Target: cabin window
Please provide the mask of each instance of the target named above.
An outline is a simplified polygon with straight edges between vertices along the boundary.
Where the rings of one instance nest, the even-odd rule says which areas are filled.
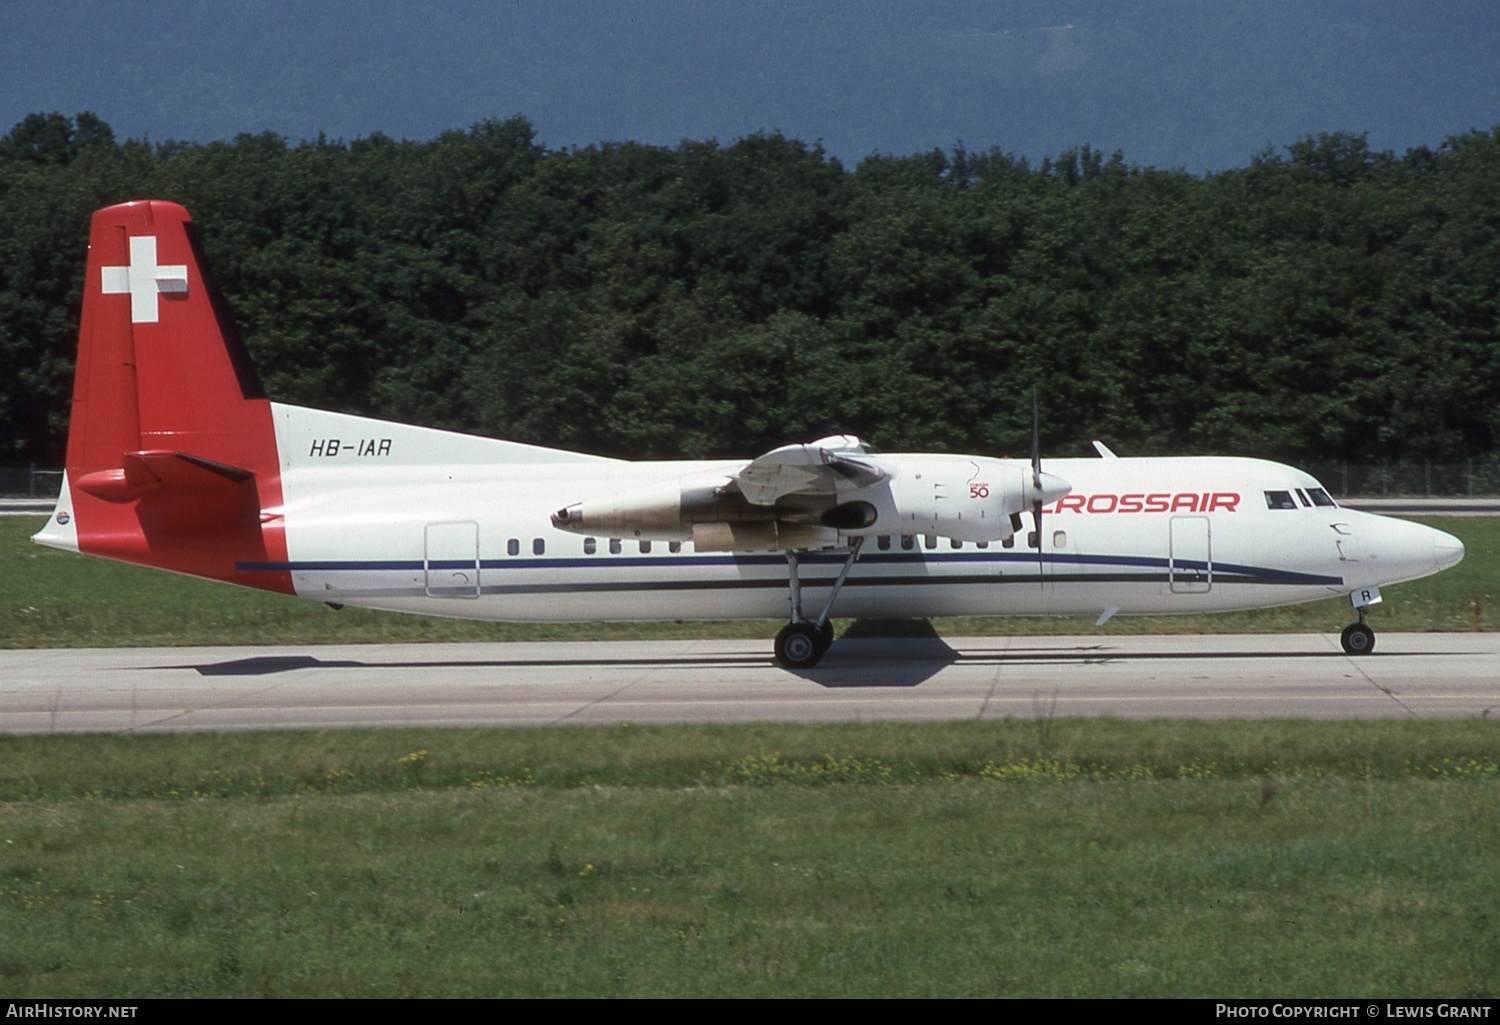
[[[901,540],[901,546],[902,550],[909,551],[913,550],[915,546],[915,539],[913,535],[902,535]]]
[[[620,539],[616,538],[611,538],[609,541],[609,553],[615,555],[620,554],[622,550],[622,543]]]
[[[937,548],[937,535],[927,534],[924,538],[925,547],[930,550]]]
[[[1039,547],[1039,533],[1035,530],[1027,532],[1027,546],[1034,549]]]
[[[537,538],[533,540],[532,548],[533,554],[539,556],[545,554],[545,541],[541,538]]]
[[[1056,530],[1053,535],[1053,540],[1054,548],[1059,549],[1065,548],[1067,539],[1066,532],[1062,530]]]
[[[961,549],[963,542],[957,539],[950,539],[951,548],[956,550]]]
[[[1011,549],[1015,547],[1015,538],[1013,533],[1012,535],[1002,539],[1002,547],[1006,549]]]
[[[980,541],[976,543],[976,547],[980,549],[988,549],[989,541]]]
[[[682,543],[678,541],[671,541],[669,544],[669,552],[674,554],[682,552]]]
[[[1297,506],[1290,491],[1265,491],[1265,496],[1269,510],[1295,510]]]
[[[511,556],[515,556],[519,555],[520,547],[519,539],[512,538],[507,541],[507,554]]]
[[[639,551],[643,554],[647,554],[651,552],[652,546],[652,541],[643,539],[639,541]]]
[[[1337,504],[1328,494],[1323,488],[1308,488],[1307,492],[1311,498],[1315,506],[1330,508],[1337,508]]]
[[[889,551],[892,546],[892,540],[890,536],[879,536],[877,539],[877,546],[880,551]]]
[[[587,536],[584,540],[584,553],[588,555],[592,555],[596,553],[597,547],[597,542],[595,538]]]

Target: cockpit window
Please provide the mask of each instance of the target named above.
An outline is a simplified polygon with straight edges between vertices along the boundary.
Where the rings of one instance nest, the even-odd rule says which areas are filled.
[[[1304,490],[1300,488],[1295,489],[1297,495],[1300,500],[1303,507],[1311,507],[1312,504]]]
[[[1268,508],[1274,510],[1295,510],[1297,506],[1290,491],[1265,491]]]
[[[1336,503],[1323,488],[1309,488],[1307,491],[1316,507],[1338,508]]]

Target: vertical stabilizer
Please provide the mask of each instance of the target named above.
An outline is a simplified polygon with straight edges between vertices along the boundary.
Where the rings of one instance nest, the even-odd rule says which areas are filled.
[[[171,202],[147,199],[98,210],[92,221],[63,492],[54,518],[35,539],[43,543],[217,579],[291,592],[286,574],[243,574],[236,563],[285,561],[285,541],[280,519],[281,485],[271,410],[227,307],[212,280],[187,210]]]

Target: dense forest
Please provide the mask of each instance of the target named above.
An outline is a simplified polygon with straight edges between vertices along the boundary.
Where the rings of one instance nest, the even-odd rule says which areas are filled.
[[[645,456],[747,455],[835,431],[858,432],[886,450],[918,448],[1025,454],[1033,386],[1040,392],[1046,450],[1075,456],[1096,436],[1125,454],[1220,452],[1293,459],[1457,459],[1494,453],[1500,434],[1500,126],[1400,154],[1371,151],[1362,135],[1326,134],[1260,153],[1243,168],[1203,176],[1136,166],[1085,147],[1032,164],[996,150],[870,156],[851,169],[809,144],[775,134],[663,147],[624,143],[561,151],[542,148],[525,118],[485,122],[422,143],[371,137],[292,144],[271,133],[206,144],[117,141],[106,123],[89,115],[31,114],[0,140],[0,463],[61,463],[90,213],[101,205],[149,196],[187,205],[271,394],[279,400],[612,454]]]

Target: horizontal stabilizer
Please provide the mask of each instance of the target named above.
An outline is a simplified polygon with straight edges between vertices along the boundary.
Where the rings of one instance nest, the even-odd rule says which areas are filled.
[[[164,487],[180,490],[200,491],[238,485],[254,479],[253,471],[186,453],[166,451],[140,451],[122,454],[122,467],[96,471],[81,476],[76,483],[78,488],[96,497],[116,502],[136,499]]]
[[[132,454],[141,459],[167,486],[199,489],[245,483],[255,476],[253,471],[196,455],[182,452],[147,451]]]

